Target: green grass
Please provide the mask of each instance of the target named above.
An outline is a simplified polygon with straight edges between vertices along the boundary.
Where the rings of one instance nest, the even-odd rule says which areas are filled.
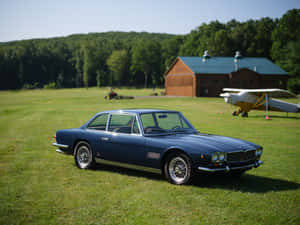
[[[0,136],[1,140],[0,155],[0,224],[250,224],[300,224],[300,175],[299,171],[300,147],[300,116],[292,113],[287,118],[285,113],[270,112],[270,121],[264,120],[264,112],[254,111],[249,113],[249,118],[231,117],[233,109],[220,98],[175,98],[120,100],[103,100],[109,89],[86,89],[53,90],[11,91],[0,92]],[[160,176],[142,172],[106,166],[100,166],[93,170],[77,170],[72,156],[57,153],[51,145],[53,136],[57,129],[78,127],[88,120],[95,112],[120,108],[155,108],[179,110],[189,119],[199,131],[245,139],[264,146],[264,151],[262,159],[266,163],[259,168],[249,171],[239,179],[229,179],[228,177],[208,176],[197,177],[191,185],[181,186],[171,185]],[[120,89],[115,91],[123,95],[149,95],[153,90]]]

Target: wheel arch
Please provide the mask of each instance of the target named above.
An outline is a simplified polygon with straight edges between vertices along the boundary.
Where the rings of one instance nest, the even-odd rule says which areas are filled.
[[[75,149],[78,143],[80,142],[84,142],[88,143],[92,151],[93,151],[93,149],[89,141],[85,139],[76,139],[74,142],[72,149],[72,154],[75,154]]]
[[[173,148],[168,149],[163,155],[161,159],[160,166],[162,173],[164,173],[164,169],[163,168],[168,155],[172,154],[173,153],[178,153],[185,154],[192,162],[192,160],[189,154],[185,151],[180,148],[176,147],[171,147]]]

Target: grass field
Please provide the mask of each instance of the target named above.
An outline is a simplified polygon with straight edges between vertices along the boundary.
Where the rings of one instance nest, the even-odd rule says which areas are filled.
[[[249,118],[231,117],[233,109],[220,98],[173,98],[122,100],[105,101],[104,96],[109,89],[86,89],[53,90],[11,91],[0,92],[0,224],[250,224],[300,224],[300,174],[299,170],[300,148],[300,115],[291,114],[287,118],[285,113],[270,112],[270,121],[264,120],[264,112],[250,112]],[[172,109],[181,111],[199,131],[245,139],[264,146],[263,160],[265,164],[248,172],[239,179],[216,176],[203,176],[195,178],[192,184],[184,186],[171,185],[159,175],[107,166],[100,166],[93,170],[78,170],[71,155],[57,154],[51,145],[56,129],[79,127],[97,112],[117,108],[151,108]],[[149,95],[153,90],[120,89],[115,91],[123,95]]]

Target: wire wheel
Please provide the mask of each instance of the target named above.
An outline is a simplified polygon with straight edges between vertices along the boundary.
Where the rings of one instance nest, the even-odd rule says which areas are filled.
[[[176,183],[180,183],[181,182],[186,178],[187,174],[187,165],[185,161],[181,158],[179,157],[175,157],[177,158],[174,158],[170,161],[168,169],[171,177]]]
[[[74,158],[75,158],[75,162],[77,166],[78,167],[82,169],[87,169],[92,167],[94,163],[93,155],[91,150],[88,144],[84,142],[79,142],[81,143],[77,144],[75,153]]]
[[[186,155],[182,154],[172,154],[167,158],[165,166],[165,175],[166,177],[171,183],[176,184],[185,184],[189,182],[191,177],[191,166],[189,158]]]

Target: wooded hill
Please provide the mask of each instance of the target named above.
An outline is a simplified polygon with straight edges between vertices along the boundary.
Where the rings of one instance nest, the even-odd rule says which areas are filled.
[[[287,71],[294,77],[300,77],[300,9],[294,9],[289,11],[279,19],[263,18],[259,20],[251,20],[244,22],[233,20],[226,23],[215,21],[200,26],[186,35],[177,35],[140,32],[115,32],[80,34],[76,34],[65,37],[42,39],[37,39],[0,43],[0,89],[43,88],[52,88],[94,86],[112,86],[119,85],[142,86],[151,85],[162,86],[164,82],[164,72],[171,63],[178,55],[189,56],[202,56],[204,51],[208,50],[211,56],[234,56],[235,51],[240,51],[245,57],[267,57]],[[293,78],[289,83],[290,89],[295,92],[299,92],[300,86],[299,78]]]

